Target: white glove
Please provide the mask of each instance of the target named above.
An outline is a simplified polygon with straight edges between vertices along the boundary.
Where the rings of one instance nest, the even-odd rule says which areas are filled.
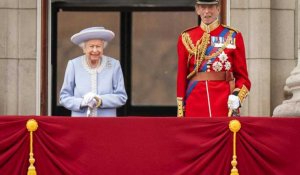
[[[95,108],[97,106],[97,102],[94,98],[89,102],[88,102],[87,106],[90,108]]]
[[[89,106],[89,103],[93,100],[96,95],[95,93],[90,92],[88,93],[83,96],[83,101],[82,99],[81,106],[84,107]]]
[[[232,110],[234,110],[238,109],[240,105],[239,98],[238,96],[234,95],[229,95],[228,100],[228,108]]]

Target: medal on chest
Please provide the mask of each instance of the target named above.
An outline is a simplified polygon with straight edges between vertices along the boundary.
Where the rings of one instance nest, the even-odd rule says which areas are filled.
[[[225,43],[228,44],[226,46],[227,49],[235,49],[236,47],[235,38],[229,37],[231,38],[227,38],[219,36],[211,36],[211,45],[212,47],[221,48],[223,47]],[[226,40],[228,40],[227,43],[226,43]]]

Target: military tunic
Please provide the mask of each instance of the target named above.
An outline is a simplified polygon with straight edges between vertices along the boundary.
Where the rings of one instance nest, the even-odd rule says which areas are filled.
[[[228,108],[227,104],[228,96],[232,93],[233,89],[238,92],[241,103],[247,95],[251,87],[251,83],[248,77],[244,43],[243,38],[241,33],[226,26],[221,25],[216,21],[209,26],[202,23],[201,26],[194,27],[185,31],[179,36],[177,48],[178,54],[177,94],[178,110],[178,116],[195,117],[226,117],[228,114]],[[215,80],[214,76],[221,73],[225,74],[229,73],[233,75],[235,81],[219,80]],[[216,72],[211,79],[206,75],[210,72]],[[205,75],[203,79],[193,79],[201,74]],[[239,93],[240,89],[243,89],[243,93]]]

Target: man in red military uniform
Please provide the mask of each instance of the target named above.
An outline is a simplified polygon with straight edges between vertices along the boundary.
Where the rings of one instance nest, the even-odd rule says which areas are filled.
[[[197,0],[195,6],[196,12],[201,18],[201,25],[186,30],[179,36],[177,48],[178,54],[177,94],[178,113],[178,117],[222,117],[231,116],[234,110],[233,114],[238,113],[239,108],[246,97],[251,87],[251,83],[248,76],[243,38],[241,33],[229,27],[220,24],[218,18],[220,10],[219,0]]]

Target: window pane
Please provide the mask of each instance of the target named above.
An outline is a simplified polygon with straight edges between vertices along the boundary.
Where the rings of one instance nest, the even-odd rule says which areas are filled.
[[[197,25],[197,17],[194,11],[190,12],[134,12],[133,15],[132,48],[132,105],[141,105],[150,106],[154,105],[165,106],[176,106],[176,87],[177,65],[177,40],[180,33],[186,29]]]
[[[70,42],[70,37],[74,34],[85,28],[89,27],[98,26],[102,26],[115,32],[116,37],[112,40],[104,50],[104,54],[110,56],[114,58],[119,59],[120,55],[120,13],[118,12],[66,12],[62,11],[58,13],[57,44],[57,88],[56,86],[57,92],[57,105],[59,101],[59,95],[62,85],[64,79],[65,69],[68,61],[78,56],[83,55],[82,49]]]

